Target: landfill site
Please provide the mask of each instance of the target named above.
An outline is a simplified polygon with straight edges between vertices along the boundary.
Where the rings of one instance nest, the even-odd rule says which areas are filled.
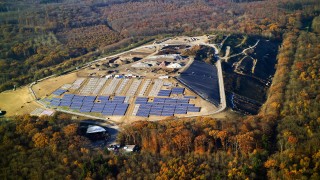
[[[63,81],[64,77],[58,78],[53,85],[55,88],[40,97],[40,102],[46,106],[46,108],[73,114],[80,114],[118,122],[127,122],[139,120],[159,120],[171,117],[188,117],[204,115],[208,115],[218,111],[221,107],[221,101],[217,68],[215,65],[207,64],[201,61],[196,61],[191,57],[182,55],[184,51],[193,46],[206,41],[206,36],[199,37],[181,37],[173,39],[166,39],[162,41],[136,48],[126,52],[93,61],[73,72],[74,75],[65,83],[58,81]],[[36,87],[44,89],[45,81],[37,83]]]

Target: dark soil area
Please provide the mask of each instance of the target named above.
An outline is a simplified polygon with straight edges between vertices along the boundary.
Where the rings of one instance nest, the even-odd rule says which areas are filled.
[[[241,52],[245,49],[255,44],[259,40],[258,44],[255,48],[247,50],[245,54],[238,55],[229,59],[227,64],[225,61],[223,64],[225,89],[228,94],[228,104],[230,104],[233,109],[246,113],[253,114],[257,114],[261,106],[266,101],[266,94],[275,70],[276,57],[278,49],[277,42],[274,42],[256,37],[247,37],[239,35],[231,35],[222,48],[229,46],[231,47],[231,51],[230,56]],[[237,62],[241,63],[237,66],[236,66]],[[255,62],[256,62],[256,66],[254,67]]]
[[[195,60],[190,66],[187,70],[180,74],[180,75],[177,79],[184,84],[194,91],[203,98],[216,105],[220,104],[219,84],[217,74],[217,70],[215,66],[206,63],[201,61]]]

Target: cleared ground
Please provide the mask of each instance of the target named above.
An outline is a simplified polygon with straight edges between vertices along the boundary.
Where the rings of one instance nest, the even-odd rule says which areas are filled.
[[[39,82],[32,87],[37,97],[43,97],[51,94],[51,93],[65,84],[69,84],[73,83],[76,79],[77,78],[76,73],[71,73],[71,74],[50,78],[46,80]]]
[[[15,91],[8,91],[0,93],[0,109],[4,111],[6,111],[6,116],[10,116],[27,114],[31,112],[37,108],[40,107],[34,100],[30,92],[29,91],[27,86],[21,88],[19,88]]]

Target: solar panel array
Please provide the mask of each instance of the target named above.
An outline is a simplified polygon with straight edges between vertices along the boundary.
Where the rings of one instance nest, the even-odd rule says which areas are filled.
[[[87,113],[91,112],[96,113],[100,113],[104,115],[113,116],[123,116],[125,115],[128,108],[129,104],[123,102],[127,98],[124,96],[116,96],[111,99],[109,96],[83,96],[71,94],[65,94],[61,99],[59,98],[52,98],[50,101],[50,105],[54,106],[58,106],[69,107],[70,109],[77,110],[83,113]]]
[[[171,93],[171,90],[160,90],[158,94],[158,96],[168,96],[169,97]]]
[[[193,104],[189,104],[189,98],[178,99],[170,98],[155,98],[154,97],[153,102],[148,102],[149,99],[145,97],[137,97],[135,103],[139,105],[138,109],[136,113],[133,113],[137,116],[148,117],[151,115],[160,116],[172,116],[176,114],[186,114],[189,112],[200,112],[201,108],[199,107],[195,107],[195,105]]]
[[[151,80],[150,79],[146,79],[146,80],[141,89],[138,95],[141,96],[142,96],[146,93],[147,89],[149,86],[151,82]]]
[[[129,89],[126,94],[128,96],[134,96],[141,83],[141,80],[139,79],[135,79],[129,88]]]
[[[149,96],[157,96],[158,93],[163,85],[163,80],[159,79],[156,79],[154,84],[149,94]]]
[[[185,89],[186,88],[181,88],[175,87],[177,88],[172,88],[171,94],[183,94]]]
[[[170,96],[172,94],[183,94],[185,90],[185,88],[181,88],[178,87],[174,88],[170,89],[172,90],[160,90],[158,94],[158,96]]]
[[[75,90],[80,88],[81,84],[85,81],[85,78],[78,78],[77,80],[73,82],[72,86],[73,87],[69,88]]]
[[[51,94],[53,94],[59,96],[66,92],[68,90],[62,89],[58,89]]]
[[[122,79],[114,78],[113,78],[108,86],[106,86],[104,90],[102,92],[103,95],[111,95],[115,90],[117,86],[121,80]]]
[[[90,78],[87,84],[80,90],[80,94],[98,94],[102,87],[103,87],[107,80],[106,78]]]
[[[126,85],[128,84],[130,79],[123,79],[123,80],[120,84],[118,88],[115,93],[118,95],[122,93],[124,90]]]

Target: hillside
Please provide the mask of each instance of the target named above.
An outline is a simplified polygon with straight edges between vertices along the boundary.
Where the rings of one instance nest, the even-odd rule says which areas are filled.
[[[291,28],[299,28],[300,24],[296,21],[291,21],[287,25],[286,16],[291,11],[296,11],[296,16],[301,19],[310,19],[309,16],[315,6],[308,6],[318,1],[309,0],[304,5],[299,1],[288,2],[284,1],[269,1],[257,2],[216,0],[212,1],[127,1],[102,0],[88,1],[64,0],[57,0],[36,1],[30,0],[14,2],[5,0],[0,3],[0,35],[1,39],[0,46],[0,69],[1,73],[0,80],[0,91],[12,89],[13,85],[20,86],[49,75],[72,69],[101,55],[111,53],[115,49],[124,48],[139,42],[145,42],[162,35],[191,34],[200,34],[218,31],[225,31],[258,35],[270,38],[281,39],[281,35],[287,26]],[[305,15],[300,12],[303,7]]]

